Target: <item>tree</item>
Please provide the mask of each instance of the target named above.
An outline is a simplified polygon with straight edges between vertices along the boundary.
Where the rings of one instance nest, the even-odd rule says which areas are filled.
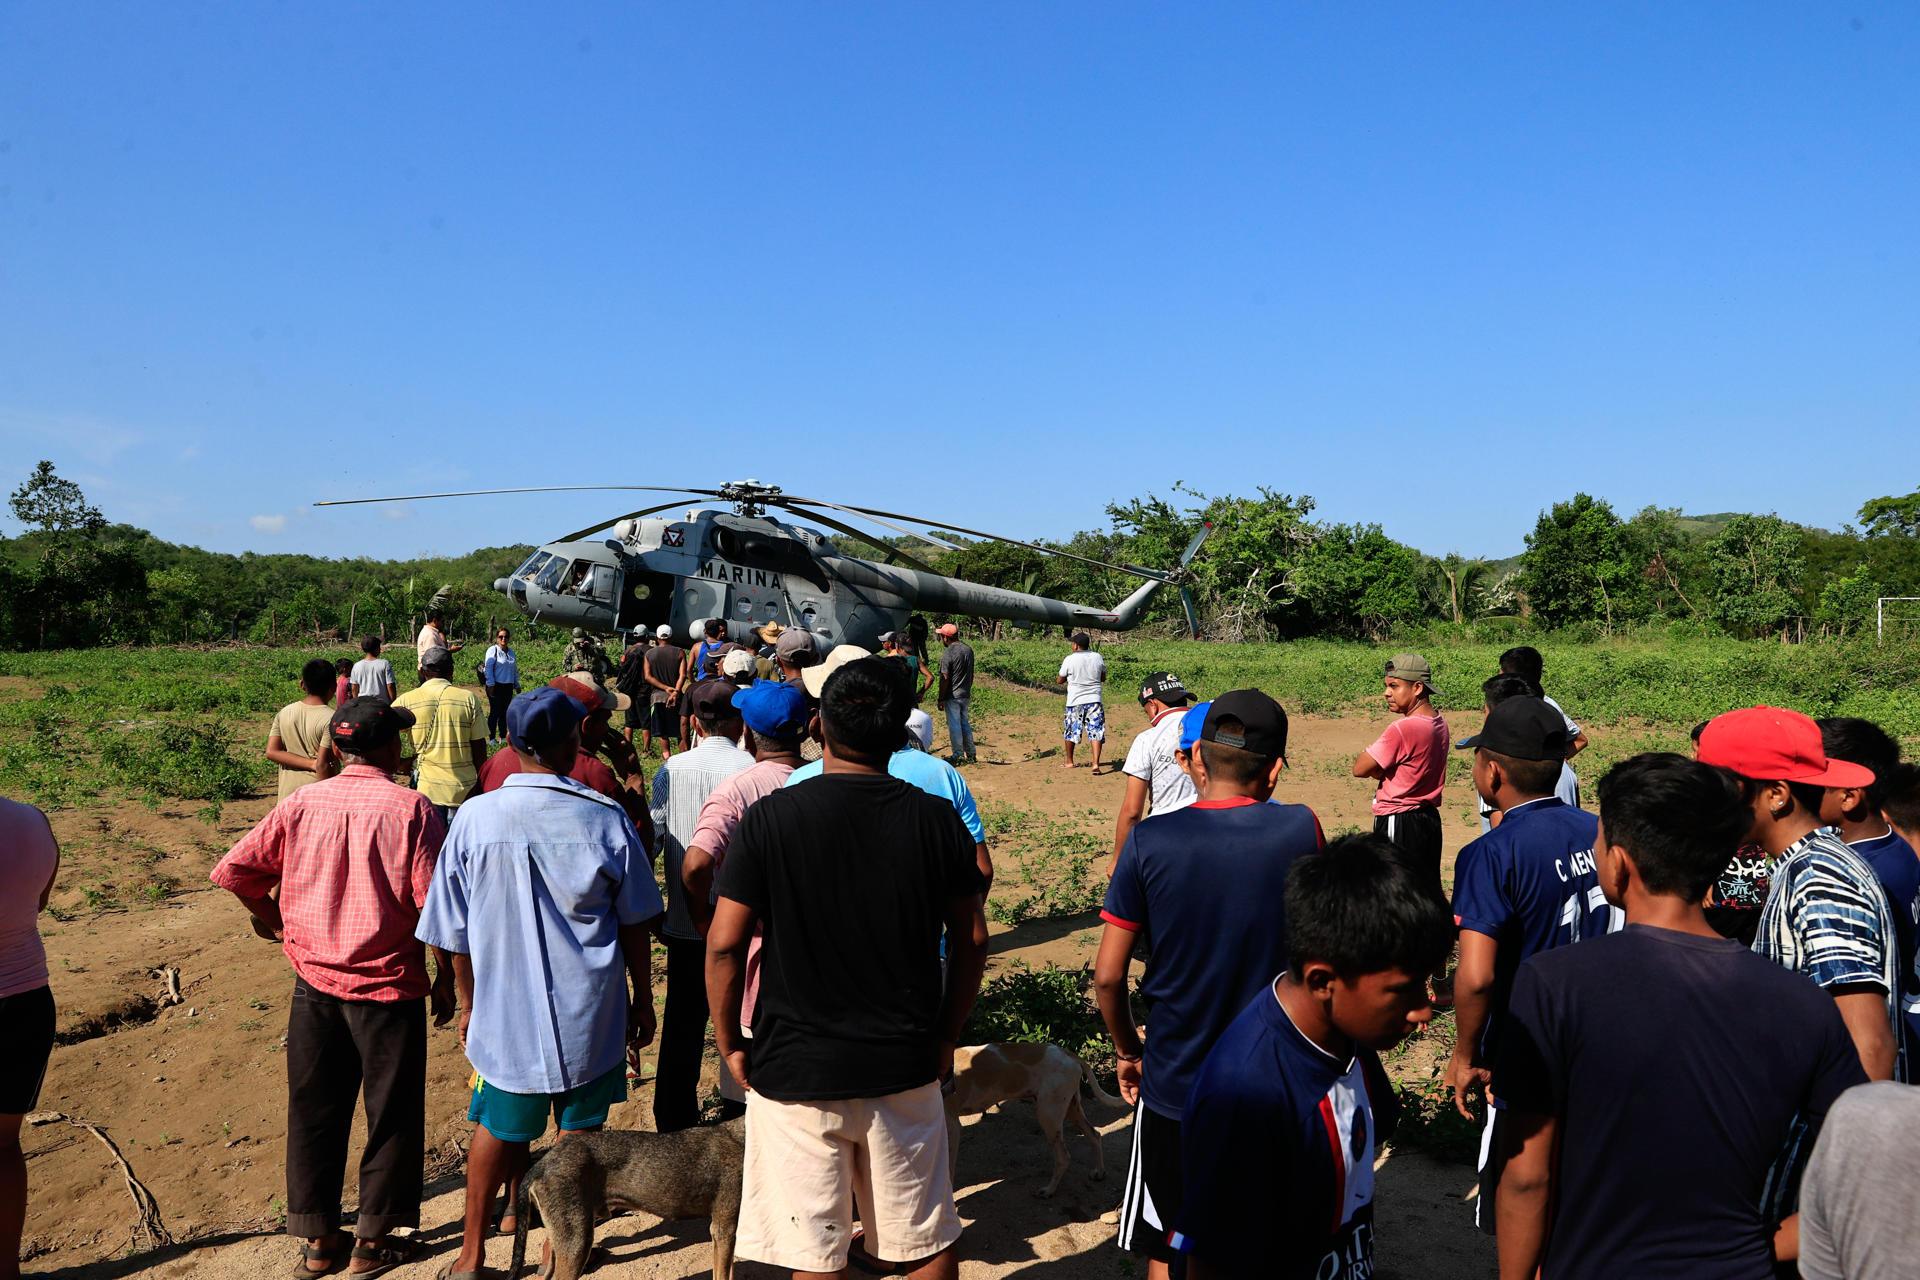
[[[1737,515],[1707,544],[1706,555],[1711,597],[1710,612],[1717,623],[1736,634],[1763,635],[1785,624],[1799,609],[1797,594],[1804,563],[1800,553],[1801,530],[1774,515],[1742,515]]]
[[[1448,615],[1454,623],[1463,623],[1476,607],[1476,589],[1487,575],[1491,566],[1484,560],[1466,558],[1454,553],[1450,553],[1435,563],[1437,571],[1445,585]]]
[[[1858,517],[1863,532],[1868,538],[1897,536],[1912,537],[1920,533],[1920,490],[1905,495],[1880,497],[1869,500],[1859,510]]]
[[[1874,616],[1878,600],[1884,593],[1880,584],[1873,580],[1865,565],[1861,563],[1852,573],[1831,578],[1821,591],[1815,612],[1815,621],[1842,636],[1866,629]]]
[[[1579,492],[1571,501],[1559,503],[1540,515],[1522,556],[1517,586],[1526,596],[1531,609],[1546,625],[1556,627],[1579,621],[1597,620],[1612,628],[1621,605],[1631,593],[1634,570],[1619,519],[1607,502]]]
[[[1698,610],[1682,583],[1694,579],[1699,571],[1697,546],[1680,526],[1681,512],[1676,508],[1661,508],[1648,505],[1622,526],[1623,542],[1630,561],[1637,569],[1640,591],[1646,610],[1655,616],[1697,615]]]
[[[1317,630],[1381,637],[1392,624],[1416,620],[1428,613],[1421,589],[1425,560],[1417,551],[1386,536],[1378,524],[1356,525],[1335,524],[1324,527],[1304,554],[1294,579],[1297,597],[1310,611],[1311,625]]]
[[[63,534],[73,532],[95,533],[105,525],[101,511],[87,503],[79,484],[57,476],[52,461],[40,460],[32,475],[12,493],[9,504],[15,518],[24,524],[48,534]]]

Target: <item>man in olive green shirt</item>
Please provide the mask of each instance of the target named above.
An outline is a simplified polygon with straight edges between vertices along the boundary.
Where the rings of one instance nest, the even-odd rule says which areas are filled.
[[[416,787],[450,824],[455,809],[475,790],[480,765],[486,760],[486,712],[479,698],[472,691],[450,684],[454,659],[447,649],[435,647],[420,658],[420,686],[399,696],[393,704],[411,712],[417,721],[410,731],[415,753]]]
[[[337,759],[332,752],[329,727],[333,709],[329,704],[335,678],[333,665],[323,659],[312,659],[304,665],[299,682],[305,697],[277,711],[270,728],[265,755],[278,769],[277,803],[304,785],[330,776],[337,770]]]

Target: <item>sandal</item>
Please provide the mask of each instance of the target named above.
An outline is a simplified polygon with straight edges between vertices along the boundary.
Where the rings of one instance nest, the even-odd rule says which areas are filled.
[[[302,1242],[299,1254],[291,1273],[295,1277],[309,1277],[330,1275],[339,1271],[347,1262],[347,1250],[351,1247],[352,1239],[345,1231],[337,1231],[327,1238],[334,1243],[335,1248],[317,1247]],[[316,1261],[326,1263],[323,1270],[314,1270],[308,1264]]]
[[[485,1270],[467,1271],[454,1271],[450,1264],[437,1273],[436,1280],[484,1280]]]
[[[387,1238],[370,1244],[355,1244],[350,1255],[352,1261],[372,1261],[378,1265],[362,1270],[351,1270],[347,1273],[362,1280],[384,1274],[395,1267],[417,1260],[422,1248],[412,1240]]]

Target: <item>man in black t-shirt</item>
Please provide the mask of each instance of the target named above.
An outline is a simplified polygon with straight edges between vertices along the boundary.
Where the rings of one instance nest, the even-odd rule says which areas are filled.
[[[730,845],[707,938],[707,978],[718,1049],[748,1097],[743,1206],[736,1237],[737,1256],[803,1272],[839,1272],[847,1266],[856,1186],[866,1252],[884,1262],[905,1263],[926,1280],[953,1280],[960,1221],[954,1205],[941,1089],[984,970],[987,935],[974,841],[951,804],[890,776],[886,770],[911,703],[903,682],[884,660],[863,657],[836,670],[824,684],[820,714],[826,753],[823,774],[767,796],[747,810]],[[748,949],[757,927],[763,932],[750,1052],[738,1032]],[[943,984],[938,944],[948,938],[950,973]]]
[[[1491,1086],[1506,1108],[1507,1160],[1497,1197],[1501,1280],[1668,1276],[1690,1280],[1768,1280],[1798,1252],[1798,1215],[1778,1224],[1765,1213],[1769,1172],[1791,1134],[1812,1133],[1837,1095],[1866,1077],[1835,1003],[1815,984],[1714,933],[1700,905],[1753,818],[1741,790],[1724,772],[1673,754],[1647,754],[1617,764],[1600,783],[1596,871],[1606,899],[1626,912],[1624,931],[1536,954],[1519,967]]]

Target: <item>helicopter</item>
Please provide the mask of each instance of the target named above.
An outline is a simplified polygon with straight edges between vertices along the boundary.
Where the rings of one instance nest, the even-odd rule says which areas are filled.
[[[911,612],[931,611],[1076,629],[1128,630],[1138,625],[1152,596],[1164,585],[1179,589],[1191,633],[1198,635],[1198,615],[1185,581],[1188,567],[1213,528],[1204,522],[1171,570],[1115,563],[944,522],[787,494],[779,486],[748,479],[709,489],[643,485],[560,485],[322,501],[316,507],[532,493],[626,491],[675,494],[676,498],[603,520],[546,543],[492,586],[532,620],[606,635],[654,634],[665,625],[674,638],[697,642],[708,619],[723,620],[727,639],[752,644],[752,632],[770,622],[812,633],[825,648],[844,643],[874,649],[881,634],[903,629]],[[987,539],[1118,571],[1143,580],[1138,590],[1107,610],[945,576],[912,554],[856,529],[842,517],[856,518],[950,551],[960,549],[935,531]],[[844,554],[826,533],[774,517],[773,510],[881,547],[880,562]],[[660,516],[688,504],[681,519]]]

